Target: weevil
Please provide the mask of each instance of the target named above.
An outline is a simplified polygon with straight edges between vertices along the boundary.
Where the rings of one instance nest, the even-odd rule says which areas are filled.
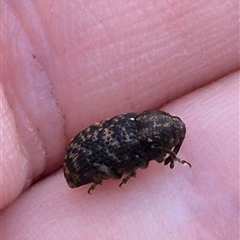
[[[148,110],[139,114],[133,113],[122,114],[106,120],[93,124],[74,137],[68,146],[66,152],[63,167],[64,173],[67,183],[70,188],[76,188],[86,184],[93,183],[87,192],[89,193],[94,190],[98,184],[102,184],[102,180],[109,179],[120,179],[125,175],[119,186],[127,183],[130,178],[136,176],[136,170],[139,168],[146,169],[151,160],[155,160],[159,163],[169,164],[170,168],[174,168],[174,162],[177,161],[182,164],[187,164],[191,167],[190,163],[177,157],[179,151],[185,137],[186,131],[185,123],[177,116],[172,116],[168,113],[158,110]]]

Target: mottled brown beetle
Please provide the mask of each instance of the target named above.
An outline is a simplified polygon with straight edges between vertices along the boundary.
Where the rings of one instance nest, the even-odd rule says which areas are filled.
[[[122,114],[90,126],[80,133],[72,140],[67,148],[63,167],[66,180],[70,188],[74,188],[93,182],[87,193],[89,193],[94,190],[98,184],[101,184],[103,179],[119,179],[126,174],[119,186],[126,184],[131,177],[136,177],[136,168],[147,168],[150,160],[155,160],[160,163],[164,162],[165,165],[170,164],[171,170],[174,166],[174,161],[191,166],[187,161],[180,159],[176,156],[184,140],[186,131],[185,125],[179,117],[173,116],[165,112],[156,110],[151,110],[138,114],[132,113]]]

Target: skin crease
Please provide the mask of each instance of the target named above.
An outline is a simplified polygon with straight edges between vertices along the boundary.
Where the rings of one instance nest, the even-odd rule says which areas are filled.
[[[239,239],[238,219],[239,211],[239,135],[239,84],[238,1],[181,1],[181,5],[171,1],[103,1],[97,3],[89,1],[74,1],[74,5],[66,1],[20,1],[2,1],[3,37],[2,71],[1,78],[1,158],[0,163],[1,210],[1,239],[80,239],[122,239]],[[174,170],[152,161],[146,170],[137,170],[137,178],[130,179],[127,185],[118,188],[119,181],[113,180],[104,181],[91,195],[87,195],[89,185],[73,190],[67,187],[61,167],[63,161],[65,148],[72,137],[92,123],[126,112],[140,112],[147,109],[160,108],[181,118],[187,126],[187,135],[178,156],[192,163],[192,169],[176,163]]]

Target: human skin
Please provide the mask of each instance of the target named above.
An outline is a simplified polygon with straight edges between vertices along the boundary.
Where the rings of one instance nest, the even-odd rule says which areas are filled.
[[[239,191],[239,49],[238,26],[238,1],[180,1],[172,3],[168,1],[76,1],[72,4],[67,1],[2,1],[3,37],[2,45],[1,104],[1,157],[0,161],[1,214],[1,239],[186,239],[239,239]],[[128,183],[119,188],[119,180],[104,181],[91,195],[87,194],[88,185],[72,190],[66,184],[62,170],[65,148],[72,137],[92,123],[126,112],[140,112],[147,109],[156,109],[160,108],[181,118],[187,126],[187,135],[178,156],[191,163],[192,169],[176,163],[174,169],[152,161],[147,169],[137,171],[137,177],[130,179]]]

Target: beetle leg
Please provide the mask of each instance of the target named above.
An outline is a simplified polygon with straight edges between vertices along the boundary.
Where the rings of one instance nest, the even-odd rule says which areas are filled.
[[[94,191],[97,185],[101,185],[102,183],[102,177],[96,174],[95,173],[92,177],[93,181],[92,180],[93,183],[89,189],[88,192],[90,195],[92,190],[93,191]]]
[[[123,186],[122,185],[122,184],[126,184],[131,177],[136,177],[136,171],[135,170],[133,171],[124,178],[123,179],[121,183],[120,182],[119,187]]]
[[[176,156],[179,151],[180,148],[183,142],[184,138],[174,147],[173,151],[171,150],[166,149],[162,148],[167,152],[167,150],[170,155],[166,160],[165,158],[164,164],[166,165],[170,162],[171,162],[170,165],[171,170],[173,167],[174,169],[174,160],[176,160],[181,163],[183,164],[183,162],[181,162],[181,160]],[[191,168],[191,165],[187,162],[185,160],[185,164],[186,162]]]
[[[88,194],[91,194],[91,191],[94,191],[96,187],[98,184],[99,183],[94,182],[88,190]]]
[[[182,164],[186,164],[190,166],[188,167],[191,167],[191,164],[188,162],[177,157],[177,155],[176,155],[179,150],[179,149],[181,145],[177,145],[173,151],[163,147],[159,146],[155,144],[155,145],[152,146],[153,149],[157,149],[163,151],[164,151],[169,154],[171,155],[164,160],[164,165],[168,165],[166,164],[170,163],[170,167],[171,169],[174,168],[174,161],[177,161]],[[160,162],[162,162],[161,160]]]
[[[93,183],[90,188],[89,187],[88,193],[91,194],[91,191],[95,190],[96,186],[102,184],[102,180],[105,179],[113,178],[114,179],[118,179],[122,177],[113,172],[110,168],[103,164],[95,163],[93,163],[93,168],[91,169],[91,173],[93,181]]]
[[[175,160],[182,164],[187,164],[190,168],[191,166],[192,165],[188,162],[179,158],[176,158]]]
[[[164,161],[165,166],[166,165],[170,162],[170,168],[172,169],[174,166],[174,161],[177,161],[182,164],[187,164],[190,168],[191,166],[192,165],[188,162],[177,157],[176,153],[174,151],[167,149],[163,148],[162,149],[171,155]]]

